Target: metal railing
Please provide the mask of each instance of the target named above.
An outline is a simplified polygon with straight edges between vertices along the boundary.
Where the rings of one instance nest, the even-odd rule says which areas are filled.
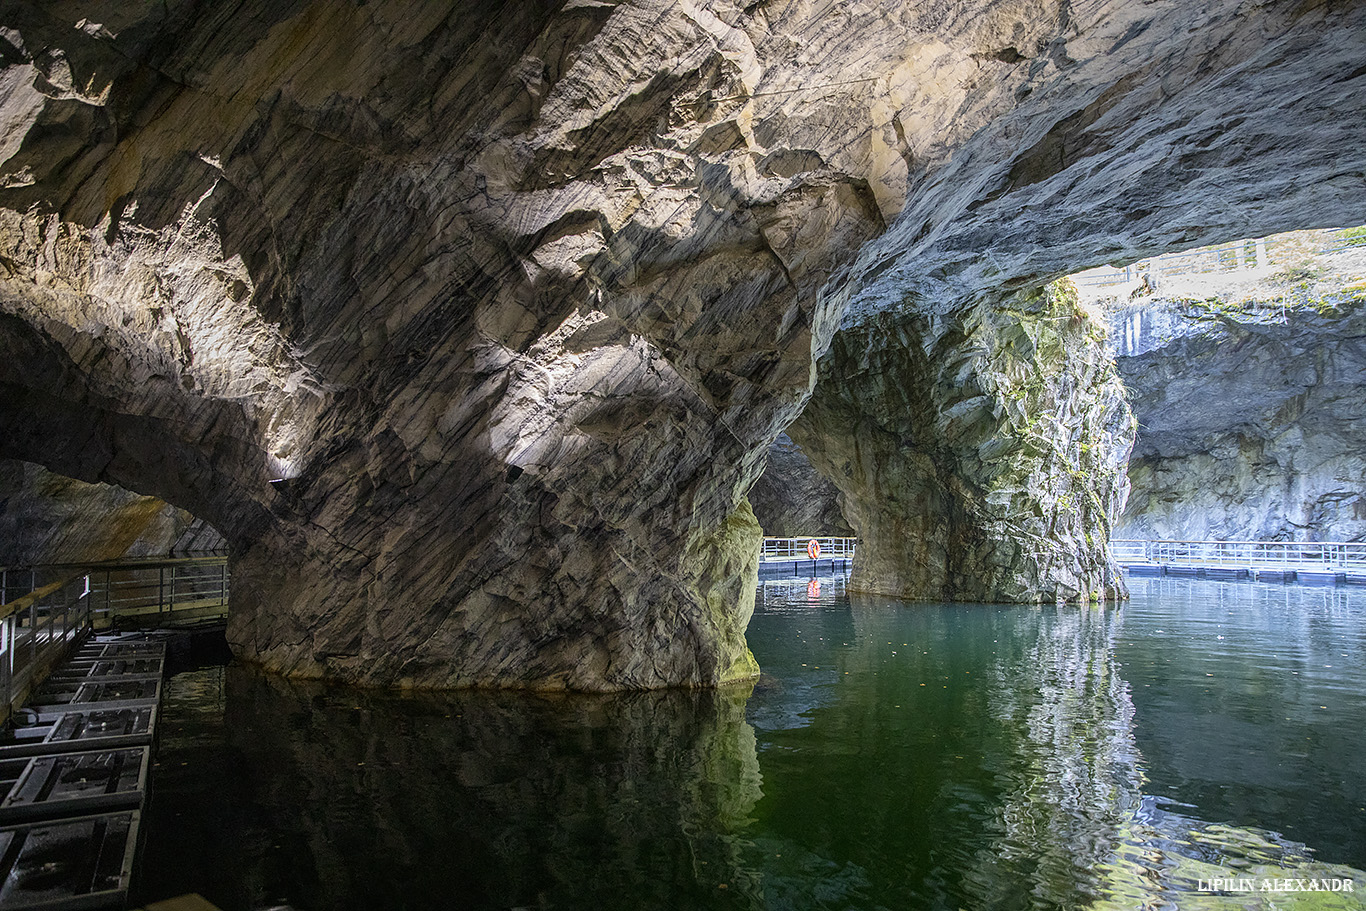
[[[1163,254],[1121,267],[1097,267],[1071,276],[1078,287],[1099,287],[1123,284],[1137,280],[1145,273],[1162,276],[1244,271],[1263,264],[1267,261],[1264,247],[1251,246],[1253,242],[1241,241],[1212,248]]]
[[[0,606],[53,583],[65,581],[78,573],[79,568],[70,566],[24,566],[22,567],[0,567]]]
[[[225,556],[154,560],[98,565],[90,568],[93,609],[97,625],[140,626],[163,626],[188,620],[215,619],[226,616],[230,585],[228,562]]]
[[[811,541],[816,541],[820,547],[820,559],[853,557],[857,539],[852,537],[792,537],[788,538],[765,537],[761,554],[761,561],[779,560],[804,560],[809,559],[808,547]]]
[[[1073,275],[1072,279],[1080,287],[1105,287],[1123,284],[1137,280],[1147,271],[1158,277],[1223,272],[1242,272],[1281,261],[1279,257],[1266,253],[1266,238],[1242,240],[1209,248],[1162,254],[1122,267],[1096,267]],[[1358,229],[1342,228],[1325,232],[1324,245],[1313,249],[1313,255],[1329,255],[1366,246],[1366,237],[1358,233]]]
[[[0,604],[28,594],[41,586],[79,574],[88,579],[93,624],[101,628],[112,625],[136,626],[159,625],[191,619],[207,619],[225,616],[230,589],[230,576],[226,555],[188,558],[158,558],[75,565],[54,565],[0,569]]]
[[[90,577],[79,573],[35,588],[0,605],[0,723],[8,721],[14,710],[23,704],[36,686],[92,628]]]
[[[1258,568],[1296,568],[1305,570],[1366,571],[1366,542],[1205,541],[1112,539],[1110,543],[1112,553],[1118,563],[1172,564]]]
[[[92,630],[112,626],[166,626],[189,620],[215,619],[226,616],[230,577],[226,557],[218,557],[129,561],[77,566],[0,567],[0,723],[4,723],[52,669]]]

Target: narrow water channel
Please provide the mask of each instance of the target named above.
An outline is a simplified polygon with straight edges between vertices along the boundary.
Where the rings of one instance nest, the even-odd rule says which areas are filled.
[[[1366,892],[1366,591],[1134,578],[1132,601],[1118,607],[1018,607],[908,604],[845,594],[841,579],[763,584],[748,637],[765,675],[754,688],[589,698],[482,692],[405,698],[291,683],[233,666],[203,668],[174,676],[168,687],[137,901],[196,890],[228,911],[384,909],[875,909],[1364,908]],[[1292,892],[1285,889],[1349,881],[1354,892]]]

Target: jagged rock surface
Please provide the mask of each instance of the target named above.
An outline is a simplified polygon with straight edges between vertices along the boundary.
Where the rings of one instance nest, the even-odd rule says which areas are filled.
[[[1116,359],[1141,427],[1129,469],[1134,494],[1115,534],[1120,537],[1190,540],[1366,540],[1366,313],[1366,297],[1359,292],[1323,309],[1211,309],[1208,304],[1179,301],[1147,301],[1138,306],[1138,332],[1131,312],[1119,311],[1114,320],[1130,328]]]
[[[104,484],[88,484],[55,474],[35,464],[0,459],[0,566],[27,566],[52,563],[76,563],[132,557],[167,555],[194,520],[189,514],[162,501]]]
[[[0,76],[0,453],[164,498],[220,528],[235,549],[231,637],[241,655],[283,672],[370,683],[603,689],[716,683],[755,672],[744,641],[759,530],[743,500],[770,442],[801,410],[832,334],[935,321],[946,337],[1051,278],[1093,263],[1291,227],[1308,216],[1336,222],[1364,185],[1362,4],[1118,2],[625,2],[413,4],[174,2],[142,5],[5,3]]]
[[[1068,289],[1022,299],[1014,309],[986,308],[969,318],[938,321],[886,315],[840,333],[822,365],[822,381],[806,410],[790,431],[809,451],[814,462],[838,486],[860,543],[849,585],[850,589],[921,600],[998,601],[1052,601],[1123,596],[1123,581],[1106,554],[1110,529],[1127,495],[1124,470],[1133,437],[1133,420],[1099,326],[1078,308]]]
[[[802,449],[784,433],[768,448],[766,469],[747,495],[764,535],[782,537],[813,536],[850,536],[854,533],[844,518],[839,502],[839,489],[816,469]]]

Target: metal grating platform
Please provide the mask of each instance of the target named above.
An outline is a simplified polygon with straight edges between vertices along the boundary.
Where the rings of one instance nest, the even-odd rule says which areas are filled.
[[[71,753],[33,758],[0,805],[0,824],[10,824],[38,819],[80,815],[113,810],[139,808],[145,795],[151,748],[143,746],[117,750]]]
[[[7,911],[86,911],[124,907],[134,859],[141,813],[131,810],[118,813],[89,816],[0,829],[0,906]]]
[[[149,745],[155,733],[156,714],[152,705],[117,709],[73,711],[56,716],[53,722],[36,729],[41,738],[35,736],[0,747],[0,759],[80,751]]]

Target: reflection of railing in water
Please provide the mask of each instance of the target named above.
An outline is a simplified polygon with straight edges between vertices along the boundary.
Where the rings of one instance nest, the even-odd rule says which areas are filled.
[[[1199,566],[1340,571],[1366,571],[1366,542],[1202,541],[1111,539],[1111,550],[1117,562],[1124,564],[1177,564]]]
[[[849,537],[765,537],[760,560],[807,560],[811,558],[808,549],[810,542],[816,541],[819,546],[819,554],[822,559],[834,557],[853,557],[857,538]]]

